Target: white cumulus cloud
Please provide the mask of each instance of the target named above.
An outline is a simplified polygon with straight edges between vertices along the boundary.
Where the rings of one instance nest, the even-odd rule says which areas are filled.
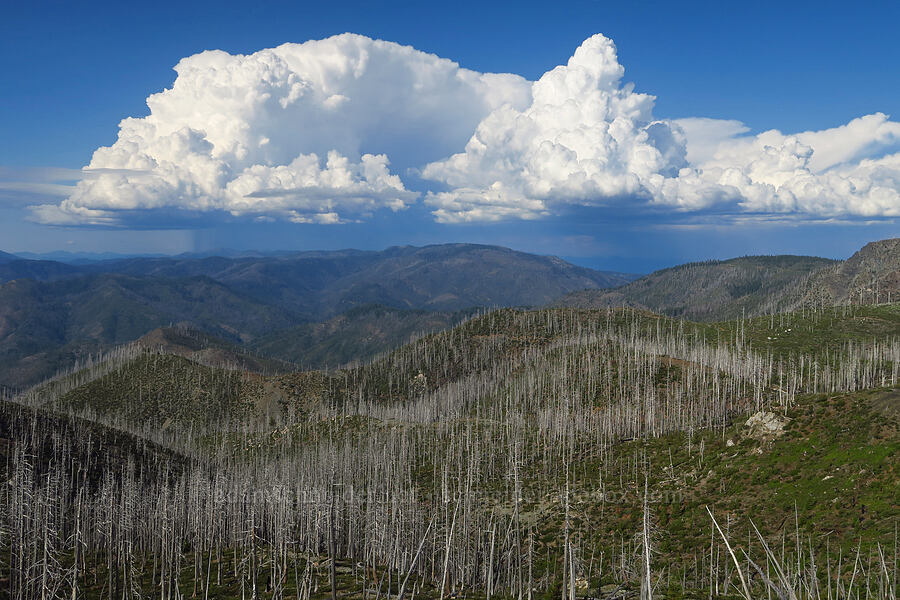
[[[697,177],[708,185],[718,186],[737,201],[741,210],[768,213],[793,213],[823,217],[846,216],[885,217],[900,216],[900,123],[890,121],[885,114],[874,114],[855,119],[846,125],[824,130],[787,135],[773,129],[754,136],[737,135],[721,139],[716,147],[696,165]]]
[[[719,212],[796,214],[817,217],[850,216],[900,216],[900,124],[881,114],[865,116],[833,129],[786,135],[774,130],[755,135],[740,121],[696,118],[667,121],[653,117],[654,97],[635,92],[632,85],[621,82],[625,70],[618,62],[614,42],[598,34],[582,44],[565,66],[556,67],[533,84],[533,102],[522,110],[503,105],[481,121],[463,152],[425,166],[424,176],[447,184],[451,189],[429,193],[426,198],[439,222],[462,222],[515,218],[532,219],[560,212],[568,206],[649,206],[686,212],[715,208]]]
[[[429,194],[426,201],[435,208],[435,214],[440,221],[496,220],[514,216],[533,218],[552,213],[562,204],[603,204],[614,198],[653,198],[664,179],[676,176],[687,165],[685,142],[681,130],[669,123],[653,119],[653,96],[634,92],[631,85],[622,85],[623,68],[618,62],[614,42],[598,34],[583,43],[565,66],[559,66],[543,75],[532,87],[532,103],[523,109],[507,105],[497,109],[482,121],[462,152],[425,166],[423,176],[450,185],[453,190]]]
[[[699,213],[827,218],[879,218],[900,216],[900,124],[877,112],[829,129],[788,134],[772,130],[753,135],[741,121],[702,118],[667,120],[653,115],[655,98],[625,83],[613,41],[599,34],[586,40],[568,61],[532,83],[516,75],[479,73],[410,47],[349,33],[322,40],[285,45],[243,56],[212,50],[181,60],[173,86],[148,98],[149,116],[122,120],[115,144],[97,149],[73,192],[63,185],[41,190],[47,195],[66,193],[65,199],[31,207],[34,218],[45,223],[121,225],[155,212],[222,213],[245,218],[288,220],[303,223],[335,223],[363,219],[379,210],[400,211],[419,199],[409,178],[427,182],[424,201],[439,222],[473,222],[546,218],[577,206]]]
[[[322,40],[281,46],[243,56],[212,50],[183,59],[175,68],[177,76],[171,88],[148,97],[149,116],[122,120],[115,144],[97,149],[74,193],[60,203],[33,207],[36,219],[55,224],[87,223],[110,224],[129,219],[129,215],[159,209],[226,212],[238,216],[272,216],[300,222],[333,222],[364,217],[378,209],[401,210],[419,196],[409,191],[390,165],[402,170],[445,156],[463,145],[478,121],[500,105],[522,105],[528,101],[529,83],[518,75],[484,74],[460,68],[457,63],[404,46],[349,33]]]

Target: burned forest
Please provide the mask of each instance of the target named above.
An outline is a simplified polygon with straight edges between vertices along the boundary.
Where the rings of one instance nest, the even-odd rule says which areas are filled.
[[[488,311],[363,364],[336,370],[269,373],[208,365],[144,345],[125,345],[2,402],[4,486],[0,492],[0,578],[8,598],[162,598],[382,599],[445,598],[895,598],[897,573],[898,381],[900,374],[900,305],[887,304],[808,310],[704,325],[625,308]]]

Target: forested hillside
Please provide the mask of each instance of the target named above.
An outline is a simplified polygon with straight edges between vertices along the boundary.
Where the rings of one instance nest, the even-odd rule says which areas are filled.
[[[341,367],[349,363],[363,361],[384,352],[395,349],[412,340],[425,334],[444,330],[485,309],[476,309],[453,311],[404,310],[377,305],[370,305],[356,308],[323,322],[302,324],[296,327],[267,334],[252,341],[246,346],[257,354],[282,360],[307,368]]]
[[[553,305],[583,308],[595,308],[613,306],[630,306],[694,320],[713,321],[796,310],[805,307],[825,307],[843,304],[874,304],[896,300],[900,291],[900,238],[871,242],[844,262],[811,257],[789,256],[757,256],[687,264],[658,271],[613,290],[584,290],[571,293],[557,300]]]
[[[804,283],[812,274],[831,266],[837,262],[815,257],[789,256],[752,256],[720,261],[691,263],[657,271],[614,290],[583,290],[571,293],[557,300],[553,305],[581,308],[592,308],[630,306],[688,319],[709,321],[724,320],[771,312],[780,308],[779,303],[787,290],[793,290]]]
[[[426,597],[668,597],[818,598],[828,588],[834,597],[889,597],[894,594],[900,433],[900,304],[822,309],[703,325],[628,309],[494,311],[420,339],[368,364],[332,371],[261,374],[205,365],[146,346],[130,345],[76,373],[46,383],[2,405],[12,485],[1,495],[4,526],[0,549],[12,588],[36,598],[45,588],[85,597],[329,598]],[[106,431],[133,436],[136,450],[108,456],[90,449],[105,447]],[[96,456],[88,469],[79,462],[87,451]]]
[[[847,260],[816,272],[806,280],[799,282],[797,290],[787,294],[787,301],[781,304],[791,307],[802,305],[822,305],[826,306],[845,303],[881,303],[896,300],[900,294],[900,238],[869,243]]]
[[[20,390],[73,365],[80,358],[131,341],[159,327],[185,325],[252,350],[266,351],[276,358],[316,366],[366,359],[408,341],[412,335],[429,332],[459,322],[451,313],[481,307],[540,305],[571,290],[622,284],[632,277],[580,268],[556,258],[537,256],[492,246],[454,245],[391,248],[382,252],[353,251],[288,253],[273,256],[132,258],[70,265],[57,262],[11,259],[0,266],[0,389]],[[365,311],[375,303],[391,311],[383,320]]]
[[[377,252],[351,250],[331,252],[306,252],[273,257],[223,258],[143,258],[101,263],[95,267],[135,276],[178,277],[202,275],[212,278],[239,292],[292,311],[312,321],[320,321],[358,306],[381,304],[389,307],[440,310],[458,310],[472,307],[529,306],[544,304],[565,293],[576,289],[613,287],[630,281],[635,277],[619,273],[601,272],[573,265],[555,257],[537,256],[500,247],[469,244],[446,244],[423,247],[396,247]]]
[[[297,323],[297,318],[285,311],[236,293],[212,279],[201,277],[174,279],[137,278],[120,275],[94,275],[51,282],[38,282],[24,278],[0,286],[0,385],[11,388],[20,388],[50,376],[89,355],[135,339],[156,328],[184,322],[237,343],[248,340],[267,331],[289,327]]]

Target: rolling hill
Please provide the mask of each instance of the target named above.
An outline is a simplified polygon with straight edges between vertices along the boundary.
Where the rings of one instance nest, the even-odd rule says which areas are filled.
[[[351,250],[327,252],[307,252],[265,257],[138,258],[98,263],[91,268],[135,276],[174,277],[207,276],[239,292],[293,312],[310,321],[321,321],[359,306],[378,304],[394,308],[451,311],[474,307],[525,306],[542,305],[571,290],[614,287],[630,281],[634,275],[597,271],[573,265],[555,257],[537,256],[500,247],[468,244],[447,244],[422,247],[394,247],[380,252]]]
[[[890,302],[900,298],[900,238],[896,238],[869,243],[845,261],[838,263],[814,273],[806,280],[799,282],[793,293],[786,293],[783,303],[789,308],[805,305],[830,305],[850,303],[877,303]]]
[[[540,305],[570,290],[622,284],[633,276],[584,269],[553,257],[537,256],[492,246],[455,244],[420,248],[400,247],[378,252],[355,251],[284,253],[274,255],[198,256],[117,259],[72,265],[52,261],[15,259],[0,264],[0,389],[21,389],[73,364],[76,359],[140,337],[157,328],[181,323],[237,344],[247,344],[265,334],[268,341],[255,342],[252,348],[280,359],[315,365],[334,364],[363,359],[407,341],[413,334],[445,327],[459,320],[451,313],[476,307]],[[375,304],[391,309],[377,316],[364,308]]]
[[[834,590],[832,597],[893,597],[900,478],[900,303],[879,302],[892,290],[896,244],[882,242],[839,264],[809,257],[752,257],[669,269],[607,293],[668,304],[672,312],[700,314],[796,305],[802,310],[713,322],[693,322],[634,308],[444,311],[363,305],[316,324],[298,320],[284,294],[270,304],[223,280],[231,267],[249,287],[246,269],[271,282],[273,264],[232,264],[211,276],[192,261],[143,274],[99,273],[45,282],[21,279],[0,286],[0,331],[8,355],[88,338],[98,349],[172,318],[198,325],[155,328],[140,339],[0,403],[0,471],[10,484],[0,498],[0,568],[0,580],[25,596],[107,597],[326,598],[604,598],[822,598],[821,590]],[[385,281],[395,281],[409,304],[422,301],[410,280],[430,281],[430,271],[402,250],[399,258],[369,265]],[[321,371],[295,371],[245,352],[250,349],[294,361],[334,363],[396,345],[369,361]],[[353,255],[329,292],[354,289]],[[456,295],[454,301],[492,295],[486,285]],[[434,259],[447,273],[455,250],[443,248]],[[490,250],[480,264],[497,264],[505,257]],[[459,264],[472,265],[469,247]]]
[[[246,347],[260,355],[282,360],[307,369],[317,369],[342,366],[351,362],[365,361],[380,353],[392,350],[424,334],[444,330],[474,314],[475,310],[445,311],[405,310],[376,305],[357,307],[320,323],[305,323],[296,327],[264,335],[250,342]]]
[[[690,263],[657,271],[613,290],[583,290],[571,293],[555,301],[552,305],[581,308],[595,308],[617,306],[629,306],[687,319],[713,321],[764,313],[788,290],[793,289],[812,274],[837,263],[824,258],[785,255],[781,256],[750,256],[721,261]]]
[[[865,304],[890,302],[900,297],[900,238],[870,242],[843,262],[813,257],[791,256],[751,256],[722,261],[691,263],[657,271],[613,290],[583,290],[570,293],[554,302],[554,306],[589,308],[613,306],[630,306],[688,319],[712,321],[795,310],[805,307],[824,307],[845,304]]]
[[[47,260],[28,260],[15,257],[5,261],[0,256],[0,284],[17,279],[30,279],[38,281],[47,281],[76,276],[83,273],[83,270],[75,266],[59,262]]]
[[[136,278],[122,275],[102,274],[45,282],[21,279],[0,285],[0,385],[9,388],[22,388],[48,377],[86,356],[136,339],[154,329],[179,323],[190,323],[195,327],[237,343],[248,340],[262,333],[295,325],[300,321],[285,311],[236,293],[220,283],[205,277],[175,278]]]

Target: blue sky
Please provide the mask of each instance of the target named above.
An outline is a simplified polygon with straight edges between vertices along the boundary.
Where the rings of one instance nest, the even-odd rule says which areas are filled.
[[[900,118],[900,45],[894,31],[900,12],[897,3],[804,3],[636,2],[494,3],[298,3],[161,2],[129,6],[118,3],[19,3],[4,7],[0,27],[0,186],[0,248],[10,251],[178,252],[224,246],[261,249],[365,247],[456,241],[496,243],[529,251],[558,254],[595,267],[640,271],[699,258],[782,252],[845,256],[867,241],[897,235],[895,197],[884,194],[898,181],[892,161],[867,166],[899,152],[894,117]],[[502,91],[520,116],[540,112],[531,99],[517,96],[547,71],[565,63],[585,40],[600,32],[614,42],[625,77],[607,89],[602,73],[597,84],[606,98],[634,81],[635,91],[656,96],[651,119],[665,121],[695,117],[738,121],[745,126],[738,134],[717,133],[716,140],[742,150],[726,153],[734,163],[691,160],[691,144],[699,134],[682,122],[689,155],[598,174],[580,162],[519,186],[518,170],[534,166],[535,152],[492,146],[486,156],[467,155],[464,168],[448,163],[449,154],[461,153],[476,124],[508,136],[511,130],[488,119],[494,105],[460,112],[459,125],[446,138],[422,140],[421,148],[412,134],[391,139],[390,123],[338,149],[354,166],[364,151],[387,156],[383,179],[354,181],[353,193],[367,201],[365,210],[338,200],[324,208],[309,208],[312,198],[349,193],[326,185],[327,132],[318,132],[318,142],[283,148],[286,157],[315,152],[322,162],[316,185],[294,196],[290,211],[263,209],[233,215],[190,200],[185,207],[158,190],[124,218],[97,220],[66,208],[64,219],[55,208],[65,196],[58,191],[42,197],[39,185],[71,185],[97,148],[115,144],[123,117],[148,117],[147,97],[172,86],[178,61],[211,48],[247,55],[288,42],[317,40],[345,32],[394,42],[450,60],[477,73],[513,73],[525,79],[508,89],[471,92],[473,106]],[[860,150],[800,173],[812,177],[803,187],[779,190],[761,200],[758,186],[787,179],[784,171],[759,174],[751,166],[773,142],[789,159],[825,156],[854,143]],[[877,112],[887,116],[864,133],[811,136],[796,151],[790,138],[762,139],[753,155],[748,138],[774,128],[781,132],[828,131]],[[533,149],[571,129],[591,133],[598,123],[541,123],[541,134],[521,142]],[[80,210],[109,210],[101,173],[78,199]],[[722,171],[733,167],[745,170],[752,182],[722,192]],[[842,182],[861,180],[872,190],[844,199]],[[667,193],[646,177],[652,170],[683,187]],[[703,191],[678,169],[687,166],[703,176]],[[498,182],[507,196],[486,203],[468,196],[488,197]],[[594,179],[574,189],[567,173]],[[272,196],[272,178],[252,195]],[[122,170],[117,158],[94,167]],[[648,119],[635,119],[638,141]],[[352,88],[359,94],[382,93],[379,88]],[[665,152],[669,145],[653,142],[651,150]],[[74,170],[47,175],[46,167]],[[809,197],[810,181],[823,190]],[[34,205],[50,206],[54,211],[34,212]],[[266,167],[289,164],[267,158]],[[448,112],[438,106],[432,120]],[[429,160],[413,164],[417,152]],[[333,217],[345,224],[320,224]],[[185,107],[172,101],[170,113]]]

